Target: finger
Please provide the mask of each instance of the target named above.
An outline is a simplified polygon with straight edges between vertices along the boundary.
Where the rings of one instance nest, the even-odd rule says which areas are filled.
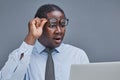
[[[39,18],[35,18],[35,23],[36,27],[39,27],[41,23]]]
[[[47,21],[47,19],[43,18],[41,20],[40,18],[40,23],[39,27],[43,28],[45,24]]]
[[[35,24],[35,20],[33,19],[31,19],[28,24],[29,30],[29,32],[31,28],[32,29]]]

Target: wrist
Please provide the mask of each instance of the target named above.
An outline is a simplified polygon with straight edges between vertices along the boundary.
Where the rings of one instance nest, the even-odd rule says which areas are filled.
[[[29,34],[25,37],[24,41],[28,44],[30,45],[34,45],[36,40],[36,39],[33,35]]]

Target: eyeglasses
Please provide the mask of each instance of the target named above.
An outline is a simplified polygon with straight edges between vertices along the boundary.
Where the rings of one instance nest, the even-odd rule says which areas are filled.
[[[68,25],[68,23],[69,19],[63,18],[65,19],[58,19],[54,18],[50,18],[48,19],[49,25],[49,27],[52,28],[57,26],[58,24],[60,27],[64,27]]]

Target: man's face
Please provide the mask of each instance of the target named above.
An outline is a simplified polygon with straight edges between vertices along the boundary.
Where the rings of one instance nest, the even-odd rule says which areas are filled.
[[[59,11],[53,11],[47,14],[48,20],[48,21],[44,27],[43,29],[43,33],[41,37],[39,39],[40,42],[45,46],[49,48],[53,48],[58,47],[61,43],[64,37],[66,29],[65,26],[61,25],[63,23],[64,25],[64,21],[65,17],[64,14]]]

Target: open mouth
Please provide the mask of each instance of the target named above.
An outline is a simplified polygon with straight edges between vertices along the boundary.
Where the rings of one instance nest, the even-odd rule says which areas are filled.
[[[60,42],[61,44],[62,39],[60,38],[54,38],[55,43],[59,44]]]

